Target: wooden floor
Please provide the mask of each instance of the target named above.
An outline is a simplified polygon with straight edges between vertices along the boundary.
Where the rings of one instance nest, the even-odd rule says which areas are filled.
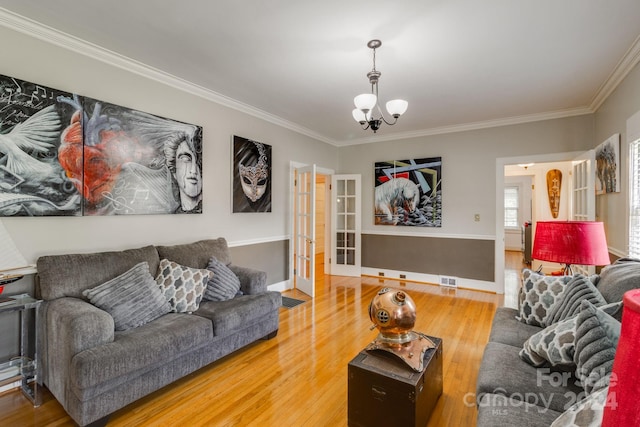
[[[417,307],[417,320],[415,330],[443,338],[443,360],[444,390],[430,419],[428,426],[474,426],[476,414],[474,395],[477,372],[495,308],[505,303],[503,295],[375,278],[351,278],[336,276],[321,276],[317,282],[316,298],[291,309],[281,308],[280,329],[276,338],[255,343],[114,413],[107,426],[347,426],[347,365],[354,356],[376,337],[377,331],[369,329],[368,306],[375,293],[383,287],[402,288],[413,298]],[[43,405],[34,409],[20,392],[13,391],[0,395],[0,426],[69,426],[74,424],[56,400],[45,389]],[[294,290],[284,294],[295,298],[308,299]]]

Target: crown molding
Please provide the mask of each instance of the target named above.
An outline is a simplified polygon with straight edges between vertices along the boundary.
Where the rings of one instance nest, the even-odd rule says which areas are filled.
[[[359,145],[360,144],[391,141],[436,135],[460,132],[526,123],[583,115],[593,113],[592,109],[588,107],[579,107],[576,108],[540,113],[510,117],[493,120],[474,122],[463,124],[433,128],[416,131],[395,133],[393,134],[367,137],[343,142],[341,146]]]
[[[640,35],[632,44],[625,54],[605,81],[599,88],[590,105],[590,109],[594,112],[597,111],[604,102],[620,84],[629,73],[640,61]]]
[[[58,46],[124,70],[150,79],[207,100],[244,113],[317,140],[336,146],[339,145],[336,141],[302,126],[257,108],[231,98],[130,58],[50,27],[26,17],[14,13],[0,7],[0,25],[10,29]]]

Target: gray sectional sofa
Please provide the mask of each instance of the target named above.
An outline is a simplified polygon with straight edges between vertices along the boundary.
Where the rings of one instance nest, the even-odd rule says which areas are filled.
[[[114,252],[45,256],[38,258],[37,291],[43,302],[38,321],[39,331],[41,380],[69,414],[79,425],[104,424],[112,412],[259,339],[275,337],[279,326],[280,292],[267,291],[266,273],[232,264],[226,239],[220,238],[173,246],[150,246]],[[168,312],[164,306],[162,315],[139,326],[120,331],[114,327],[114,316],[88,301],[87,291],[122,275],[140,263],[147,263],[151,277],[156,278],[161,260],[166,259],[194,269],[206,269],[212,256],[230,269],[240,281],[240,292],[228,300],[201,301],[195,312]]]
[[[605,374],[610,372],[618,340],[602,332],[605,328],[596,329],[599,323],[588,317],[591,312],[613,325],[620,320],[622,312],[621,301],[625,292],[640,287],[640,260],[630,259],[621,259],[602,269],[599,275],[592,276],[582,281],[592,283],[598,291],[589,295],[576,293],[574,300],[574,314],[563,320],[567,324],[576,319],[573,328],[565,338],[558,339],[565,348],[553,354],[552,335],[547,335],[539,341],[547,353],[541,352],[550,360],[557,358],[568,358],[565,364],[552,364],[546,361],[536,367],[524,359],[521,353],[528,339],[535,334],[541,335],[560,324],[551,322],[558,309],[554,309],[567,289],[575,283],[576,276],[558,279],[561,286],[551,285],[552,278],[545,278],[548,285],[545,295],[535,295],[535,303],[541,306],[523,310],[524,290],[520,294],[520,309],[501,307],[497,309],[493,321],[489,341],[485,348],[477,381],[475,400],[478,410],[477,427],[531,427],[577,425],[586,425],[584,420],[575,422],[576,416],[588,417],[601,415],[597,410],[607,392],[609,377]],[[590,374],[587,363],[591,363],[599,369],[591,368],[601,376],[596,378],[598,386],[588,387],[589,382],[579,373]],[[541,317],[546,317],[549,324],[536,325],[534,321],[528,321],[522,316]],[[595,349],[605,341],[609,347]],[[594,324],[593,331],[584,330]],[[527,279],[523,277],[523,288],[527,283]],[[592,297],[601,301],[591,301]]]

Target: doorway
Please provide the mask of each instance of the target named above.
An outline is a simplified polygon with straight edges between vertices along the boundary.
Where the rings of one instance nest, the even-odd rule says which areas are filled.
[[[548,168],[550,164],[565,163],[568,167],[566,184],[570,184],[571,166],[573,161],[581,156],[583,152],[562,153],[504,158],[496,158],[496,223],[495,227],[496,233],[494,261],[496,292],[510,295],[518,291],[513,289],[505,290],[505,216],[504,191],[506,172],[507,167],[515,167],[519,164],[534,164],[541,168]],[[532,196],[531,221],[542,220],[552,220],[551,215],[546,213],[548,205],[544,199],[535,196],[535,188]],[[544,178],[540,178],[540,173],[535,173],[539,177],[534,180],[534,186],[540,190],[546,187],[544,183]],[[565,202],[563,208],[566,209],[561,219],[569,219],[570,203]],[[565,192],[568,193],[571,186],[567,185]],[[567,200],[571,200],[571,194],[569,196]],[[517,281],[515,286],[520,285]],[[538,267],[531,265],[534,269]]]
[[[328,266],[328,257],[331,252],[331,242],[328,236],[331,221],[330,216],[330,178],[333,173],[332,170],[316,167],[316,165],[308,165],[291,162],[291,204],[290,273],[292,288],[312,298],[315,294],[315,285],[318,278],[322,278]]]

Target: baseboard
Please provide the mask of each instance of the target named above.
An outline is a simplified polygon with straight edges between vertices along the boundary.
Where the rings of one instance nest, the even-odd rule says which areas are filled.
[[[281,282],[280,282],[269,285],[268,286],[268,290],[271,291],[275,291],[282,292],[286,290],[291,289],[293,288],[292,284],[290,280],[286,280]]]
[[[439,285],[440,281],[440,275],[432,274],[416,273],[366,267],[362,267],[362,275],[367,276],[388,278],[398,280],[404,280],[421,283],[426,283]],[[459,277],[456,276],[457,288],[475,290],[502,294],[501,293],[505,292],[501,289],[497,289],[496,283]],[[381,272],[383,276],[380,275]]]

